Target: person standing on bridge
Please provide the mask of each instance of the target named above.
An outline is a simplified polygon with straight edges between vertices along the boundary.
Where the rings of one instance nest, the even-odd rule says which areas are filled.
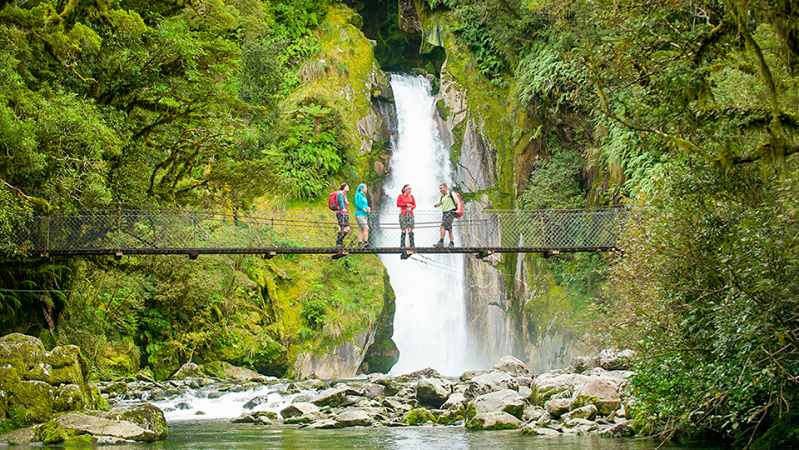
[[[415,223],[414,218],[413,211],[416,207],[415,197],[411,193],[411,186],[407,184],[402,188],[402,192],[398,197],[396,206],[400,208],[399,221],[401,230],[401,247],[405,247],[406,233],[408,237],[410,247],[414,247],[414,231],[413,231]]]
[[[355,217],[359,227],[357,244],[358,248],[367,248],[371,246],[368,242],[369,232],[368,218],[371,210],[368,204],[368,200],[366,196],[367,187],[365,184],[361,183],[356,190],[356,193],[354,199],[355,209],[356,207]]]
[[[439,187],[440,193],[442,194],[438,202],[433,207],[437,207],[441,206],[443,211],[442,216],[442,221],[440,229],[440,241],[433,246],[437,247],[443,247],[444,243],[445,231],[448,231],[450,240],[449,247],[454,247],[454,235],[452,227],[453,221],[456,217],[457,203],[452,194],[448,190],[446,183],[441,183]]]
[[[348,206],[348,200],[346,195],[349,190],[349,187],[347,183],[343,183],[338,191],[337,196],[338,207],[336,212],[338,227],[338,235],[336,243],[336,247],[344,247],[344,240],[350,229],[349,225]]]

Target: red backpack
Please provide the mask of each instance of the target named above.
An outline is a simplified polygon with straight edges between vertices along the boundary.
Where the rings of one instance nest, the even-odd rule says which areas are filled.
[[[337,197],[342,192],[340,191],[335,191],[329,194],[329,196],[328,205],[330,210],[334,211],[338,211],[340,208]]]
[[[464,213],[464,209],[463,204],[461,197],[457,192],[451,191],[450,190],[450,194],[454,193],[454,197],[451,196],[451,197],[456,205],[456,218],[458,218],[462,217]]]

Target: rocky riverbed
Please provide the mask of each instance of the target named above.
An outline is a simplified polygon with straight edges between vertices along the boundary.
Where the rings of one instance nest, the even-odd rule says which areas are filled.
[[[111,381],[91,382],[77,347],[59,347],[46,352],[38,339],[22,335],[10,335],[0,339],[0,410],[5,428],[19,428],[0,437],[11,444],[42,442],[49,444],[150,442],[167,438],[167,421],[177,420],[225,419],[254,426],[289,426],[310,429],[356,427],[456,426],[482,430],[519,429],[525,434],[551,436],[575,434],[594,434],[625,436],[633,434],[625,409],[630,400],[625,391],[626,379],[632,374],[627,367],[631,352],[604,351],[594,358],[577,358],[572,367],[535,375],[519,360],[507,355],[490,370],[467,371],[457,378],[445,377],[430,368],[398,376],[375,374],[360,379],[342,380],[282,380],[220,362],[199,366],[188,362],[168,381],[157,381],[145,374]],[[36,407],[36,418],[24,410]]]
[[[364,379],[287,381],[256,374],[241,372],[225,381],[202,376],[202,368],[194,365],[184,366],[175,379],[161,383],[142,379],[97,384],[109,403],[123,405],[145,401],[153,402],[165,412],[168,419],[177,420],[231,417],[230,421],[258,426],[295,426],[303,428],[339,428],[356,426],[387,427],[420,426],[462,426],[472,429],[520,429],[525,433],[540,435],[589,434],[628,435],[632,433],[626,413],[625,379],[631,374],[626,365],[627,352],[604,352],[594,358],[578,358],[570,369],[550,371],[535,377],[520,360],[505,356],[490,370],[467,371],[456,379],[444,377],[430,368],[399,376],[373,374]]]

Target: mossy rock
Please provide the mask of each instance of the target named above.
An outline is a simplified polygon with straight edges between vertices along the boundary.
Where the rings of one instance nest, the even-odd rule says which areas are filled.
[[[487,413],[480,414],[474,417],[466,423],[467,429],[474,430],[496,430],[517,429],[521,422],[515,417],[507,413],[499,412]]]
[[[10,365],[0,367],[0,390],[7,392],[15,392],[17,389],[19,384],[22,380],[18,369]]]
[[[0,422],[4,421],[7,417],[8,407],[8,397],[6,392],[0,389]]]
[[[60,426],[56,421],[49,421],[41,426],[38,430],[38,439],[41,440],[44,445],[48,445],[61,444],[67,440],[79,435],[77,431]]]
[[[189,378],[204,378],[205,376],[204,371],[196,364],[189,362],[187,362],[176,371],[169,379],[176,380],[183,380]]]
[[[278,414],[273,411],[257,411],[250,414],[252,418],[257,419],[261,417],[265,417],[270,419],[273,420],[277,420],[278,418]]]
[[[201,367],[204,373],[208,376],[225,380],[236,380],[245,381],[260,376],[260,374],[252,370],[236,366],[233,365],[225,361],[214,361],[202,365]]]
[[[538,406],[543,406],[553,396],[570,389],[566,388],[546,388],[539,390],[533,386],[533,392],[530,397],[531,403]]]
[[[412,426],[416,425],[420,425],[425,423],[430,422],[436,423],[436,419],[434,415],[429,411],[421,408],[410,410],[403,420],[405,422]]]
[[[80,387],[74,384],[68,384],[66,385],[62,385],[55,388],[54,403],[53,405],[56,412],[66,412],[83,410],[87,405],[87,400]]]
[[[299,416],[286,419],[284,422],[286,424],[306,424],[314,422],[314,419],[309,416],[305,415],[301,416]]]
[[[163,440],[168,438],[168,428],[163,411],[154,405],[146,403],[140,405],[123,408],[118,408],[108,412],[92,414],[107,419],[131,422],[146,430],[153,432],[156,436],[155,440]]]
[[[13,333],[0,338],[0,365],[9,365],[16,369],[20,374],[24,374],[36,366],[41,357],[46,352],[41,340],[34,337],[18,333]]]
[[[436,422],[441,425],[450,425],[460,420],[466,420],[462,414],[462,409],[458,410],[450,410],[446,411],[438,417]]]
[[[19,417],[24,414],[23,420],[19,421],[22,425],[27,425],[44,422],[48,420],[53,416],[55,395],[53,387],[45,382],[36,380],[34,381],[24,381],[20,382],[18,388],[14,393],[10,410],[12,416],[11,419],[15,421],[15,416]]]

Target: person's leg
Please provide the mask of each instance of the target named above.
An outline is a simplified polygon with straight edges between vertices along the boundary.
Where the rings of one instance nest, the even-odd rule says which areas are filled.
[[[406,230],[404,228],[401,233],[401,236],[400,247],[405,247],[406,234]]]
[[[336,244],[335,244],[337,247],[342,245],[343,237],[343,232],[341,227],[339,225],[338,230]]]
[[[409,229],[408,233],[409,241],[409,245],[410,247],[414,247],[415,246],[414,237],[414,233],[412,229]]]

